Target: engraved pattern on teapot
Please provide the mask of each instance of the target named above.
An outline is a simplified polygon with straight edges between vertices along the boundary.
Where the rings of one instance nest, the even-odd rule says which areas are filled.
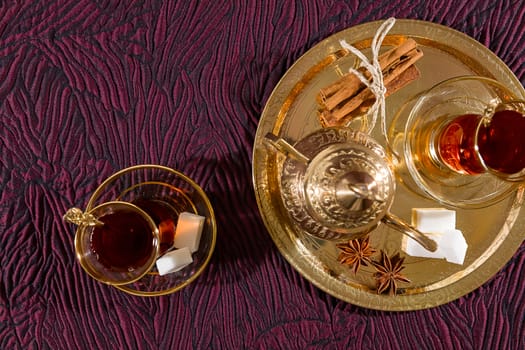
[[[392,190],[387,182],[375,191],[382,194],[382,200],[362,199],[354,197],[354,201],[345,200],[346,198],[341,196],[341,192],[351,192],[349,185],[358,185],[362,182],[372,182],[378,173],[377,166],[366,159],[367,153],[354,148],[345,148],[331,153],[328,160],[333,162],[326,166],[323,172],[316,172],[315,168],[310,175],[305,176],[308,180],[305,188],[307,203],[310,208],[311,215],[334,229],[345,229],[361,227],[379,220],[378,214],[384,211],[386,206],[386,194]]]

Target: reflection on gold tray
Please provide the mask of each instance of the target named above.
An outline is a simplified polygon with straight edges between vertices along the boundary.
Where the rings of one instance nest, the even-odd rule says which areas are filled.
[[[378,295],[372,275],[374,267],[362,267],[358,275],[337,261],[338,252],[335,243],[316,239],[302,232],[293,225],[282,203],[279,182],[283,158],[267,148],[262,141],[267,132],[271,132],[293,143],[320,127],[317,115],[315,97],[319,89],[335,81],[355,63],[354,57],[340,50],[339,40],[344,40],[368,54],[371,41],[381,22],[372,22],[347,29],[326,39],[304,54],[287,72],[276,87],[268,100],[259,124],[254,144],[253,165],[253,180],[259,208],[266,226],[280,252],[298,272],[322,290],[340,299],[356,305],[379,310],[413,310],[434,307],[456,299],[472,291],[484,283],[508,262],[525,237],[525,216],[521,212],[525,187],[521,187],[508,198],[488,208],[472,210],[457,210],[457,228],[463,232],[469,246],[464,265],[454,265],[443,260],[406,257],[404,274],[412,281],[396,296]],[[520,97],[525,99],[525,91],[519,81],[502,61],[481,44],[461,33],[443,26],[417,20],[398,20],[383,43],[385,49],[398,44],[404,35],[414,38],[424,52],[424,57],[416,63],[422,75],[419,79],[386,99],[387,118],[391,118],[404,102],[414,95],[448,78],[463,75],[483,75],[503,82]],[[409,222],[412,207],[439,207],[440,205],[410,192],[400,185],[391,212]],[[370,234],[371,246],[391,253],[401,250],[401,233],[382,225]]]

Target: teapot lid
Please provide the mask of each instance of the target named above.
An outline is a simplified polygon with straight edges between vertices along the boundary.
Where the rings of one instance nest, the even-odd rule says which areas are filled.
[[[382,147],[368,135],[348,128],[333,127],[323,129],[307,136],[293,146],[308,158],[309,162],[302,162],[290,156],[284,161],[281,179],[281,191],[284,204],[296,224],[304,231],[323,239],[341,239],[361,233],[365,234],[375,227],[388,210],[392,202],[396,183]]]

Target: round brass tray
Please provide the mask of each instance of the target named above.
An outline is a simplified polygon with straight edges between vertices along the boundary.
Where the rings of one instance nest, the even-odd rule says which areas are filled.
[[[406,255],[404,274],[412,283],[400,285],[401,293],[394,296],[377,293],[373,276],[374,268],[369,266],[361,268],[357,274],[337,261],[338,251],[333,242],[316,239],[303,232],[293,224],[282,203],[279,182],[284,158],[267,147],[262,141],[267,132],[271,132],[294,143],[311,132],[320,128],[315,98],[320,88],[327,86],[355,65],[355,57],[340,50],[339,40],[345,40],[367,54],[374,34],[382,22],[372,22],[350,28],[330,36],[305,53],[284,75],[267,102],[260,121],[254,142],[253,161],[253,182],[260,211],[265,224],[279,251],[298,272],[319,288],[333,296],[350,303],[372,309],[398,311],[430,308],[452,301],[478,288],[500,270],[511,258],[525,238],[525,216],[522,212],[525,187],[521,187],[508,198],[487,208],[472,210],[457,209],[456,227],[462,231],[469,245],[464,265],[452,264],[440,259],[417,258]],[[487,48],[464,34],[444,26],[416,20],[398,20],[383,42],[385,49],[397,44],[405,35],[415,39],[424,52],[424,57],[416,63],[422,75],[419,79],[387,98],[386,103],[388,122],[409,98],[443,80],[460,75],[482,75],[504,82],[518,97],[525,98],[525,91],[519,81],[505,64]],[[417,207],[441,207],[438,203],[419,196],[398,185],[391,212],[410,222],[411,209]],[[370,234],[371,246],[391,254],[401,250],[401,234],[382,225]]]

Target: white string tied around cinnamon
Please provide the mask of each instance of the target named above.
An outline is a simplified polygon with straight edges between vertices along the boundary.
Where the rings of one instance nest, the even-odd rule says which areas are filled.
[[[350,72],[356,75],[363,84],[371,91],[375,98],[375,103],[370,107],[369,114],[373,117],[367,131],[369,134],[374,128],[379,114],[381,122],[381,132],[386,138],[386,121],[385,100],[386,88],[383,81],[383,75],[381,67],[379,63],[379,52],[383,41],[387,34],[395,23],[395,18],[389,18],[379,27],[373,39],[371,47],[372,53],[372,57],[370,61],[360,50],[349,44],[344,40],[339,41],[341,46],[355,55],[361,61],[359,67],[363,67],[371,74],[371,80],[367,79],[362,73],[355,69],[351,68]]]

